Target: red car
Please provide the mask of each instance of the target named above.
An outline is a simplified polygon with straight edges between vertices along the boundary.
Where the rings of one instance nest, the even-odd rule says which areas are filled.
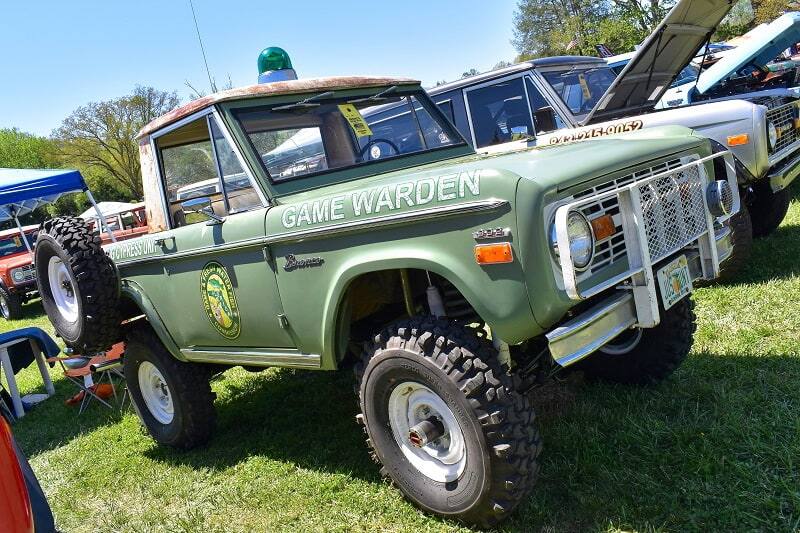
[[[40,486],[27,461],[17,446],[5,417],[0,413],[0,531],[10,533],[47,533],[55,531],[55,525],[52,513]]]

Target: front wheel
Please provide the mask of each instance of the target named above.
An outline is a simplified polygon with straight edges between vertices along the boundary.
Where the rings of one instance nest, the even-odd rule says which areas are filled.
[[[784,189],[774,193],[768,185],[760,185],[754,189],[754,199],[748,207],[752,221],[753,233],[754,237],[763,237],[768,235],[777,229],[787,214],[791,199],[790,190]]]
[[[22,311],[22,304],[19,296],[10,292],[4,287],[0,286],[0,313],[5,320],[15,320],[21,317]]]
[[[636,328],[624,333],[584,360],[576,364],[576,369],[582,370],[589,378],[630,385],[652,385],[661,382],[674,372],[685,360],[690,350],[696,328],[696,318],[694,312],[694,304],[690,297],[686,297],[667,311],[662,310],[661,321],[657,327],[645,329]]]
[[[466,328],[441,319],[422,317],[399,322],[376,336],[356,368],[361,409],[360,422],[364,424],[374,456],[383,466],[381,472],[392,479],[411,501],[426,511],[481,526],[491,526],[507,516],[534,485],[537,474],[541,443],[533,411],[526,397],[514,391],[509,376],[502,371],[493,348]]]
[[[174,358],[166,349],[151,329],[144,327],[131,331],[127,336],[125,354],[123,361],[127,386],[135,409],[140,419],[151,435],[158,443],[180,449],[189,449],[202,445],[210,439],[215,425],[216,416],[213,404],[215,396],[210,387],[208,370],[202,365],[181,362]]]
[[[753,230],[749,210],[743,205],[739,212],[730,218],[731,239],[733,246],[730,256],[720,265],[720,274],[716,281],[723,282],[728,282],[736,279],[740,272],[745,268],[749,261],[751,255],[753,242]]]

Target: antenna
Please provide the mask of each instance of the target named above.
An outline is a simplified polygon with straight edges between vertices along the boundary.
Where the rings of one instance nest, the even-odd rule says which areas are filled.
[[[189,0],[190,7],[192,12],[194,23],[204,63],[212,93],[217,91],[214,81],[211,76],[203,43],[199,29],[196,16],[195,11],[192,0]]]

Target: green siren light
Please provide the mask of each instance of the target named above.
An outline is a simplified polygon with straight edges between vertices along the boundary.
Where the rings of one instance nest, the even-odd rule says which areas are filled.
[[[263,49],[259,55],[257,63],[259,72],[258,83],[267,83],[281,81],[294,80],[298,78],[292,66],[291,60],[287,52],[281,48],[272,46]]]

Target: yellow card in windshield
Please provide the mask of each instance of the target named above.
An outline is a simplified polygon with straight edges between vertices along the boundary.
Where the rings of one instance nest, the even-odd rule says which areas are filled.
[[[358,110],[351,104],[340,104],[338,107],[340,111],[350,125],[357,137],[363,137],[370,136],[373,134],[370,128]]]
[[[20,247],[22,244],[20,237],[16,236],[15,235],[13,239],[15,246]]]
[[[578,76],[578,80],[582,90],[584,100],[590,100],[592,97],[591,92],[588,86],[587,82],[583,73],[579,73]]]

